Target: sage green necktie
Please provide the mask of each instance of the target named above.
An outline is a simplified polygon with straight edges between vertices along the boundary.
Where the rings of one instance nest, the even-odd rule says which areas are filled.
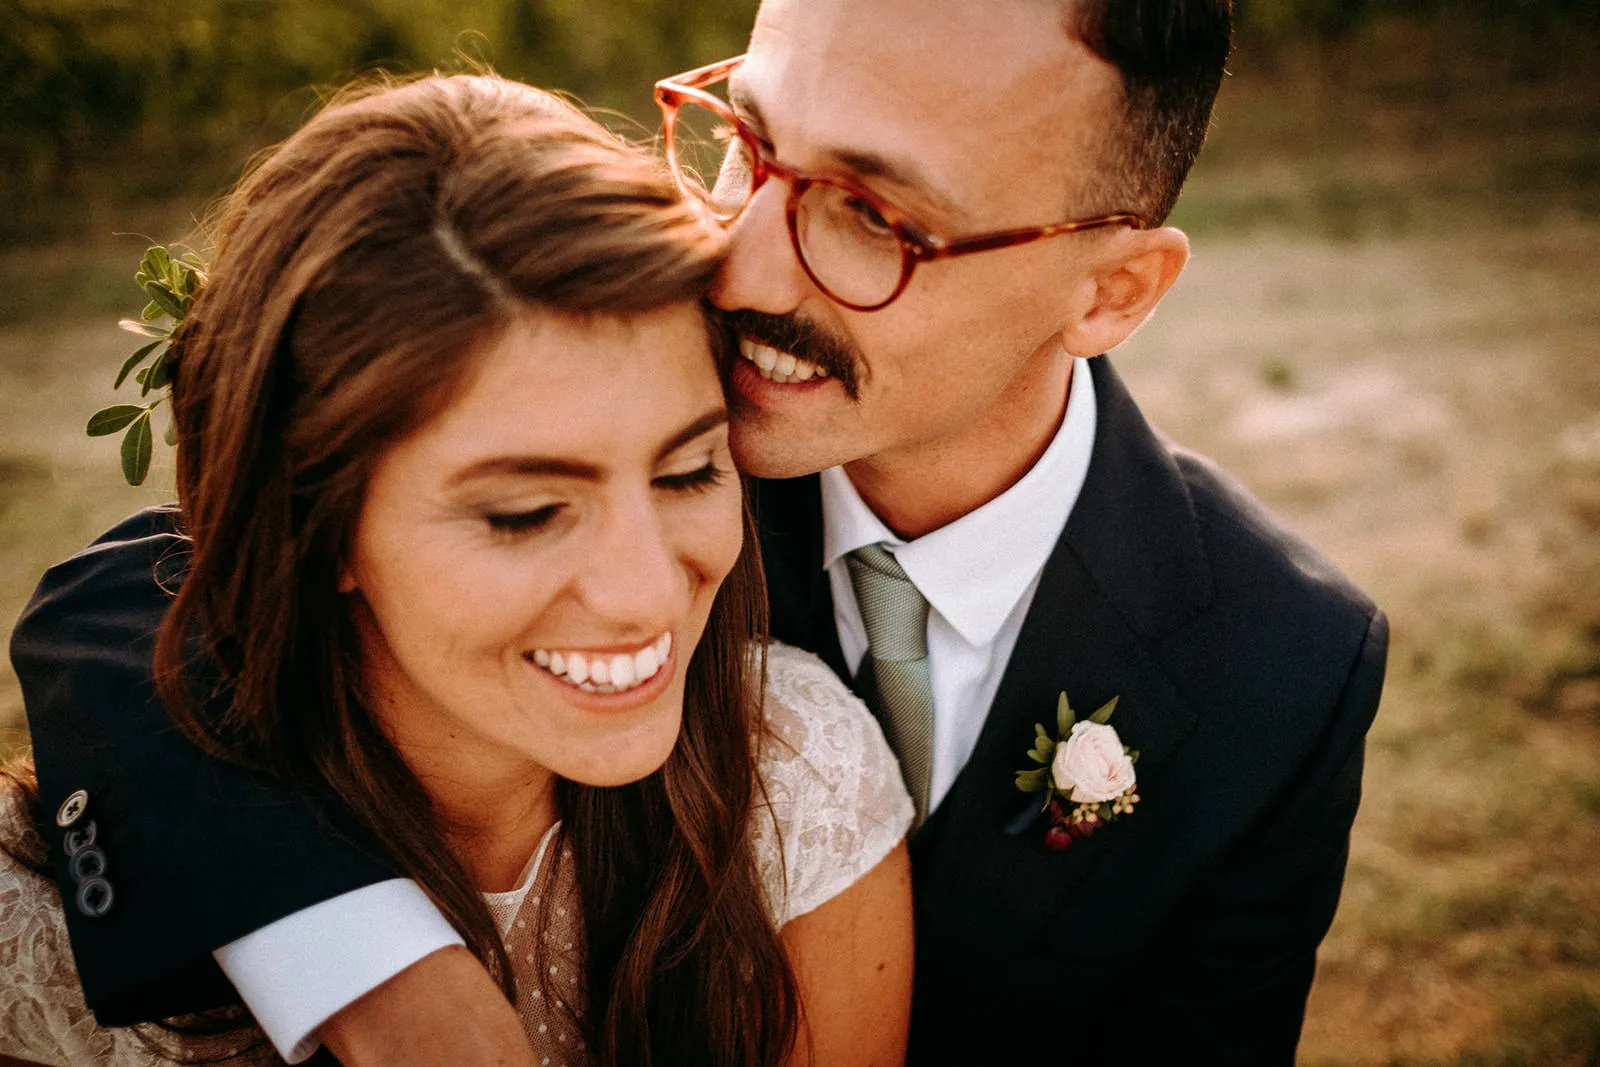
[[[917,826],[926,816],[932,762],[934,713],[926,636],[929,605],[895,559],[878,543],[850,552],[846,561],[868,638],[868,652],[858,676],[866,692],[868,705],[881,722],[889,743],[899,759],[907,787],[915,803]]]

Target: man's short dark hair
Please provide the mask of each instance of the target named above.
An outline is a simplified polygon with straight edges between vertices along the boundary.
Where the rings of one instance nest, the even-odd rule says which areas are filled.
[[[1229,52],[1232,20],[1232,0],[1067,0],[1068,29],[1093,51],[1120,71],[1125,93],[1122,120],[1106,148],[1105,173],[1097,185],[1116,202],[1097,207],[1137,212],[1153,224],[1166,221],[1203,143]]]

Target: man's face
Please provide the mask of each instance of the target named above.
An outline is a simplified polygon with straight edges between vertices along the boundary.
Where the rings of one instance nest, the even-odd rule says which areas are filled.
[[[805,173],[854,179],[898,206],[924,231],[944,237],[1036,225],[1117,207],[1090,203],[1084,192],[1120,98],[1117,74],[1065,31],[1057,0],[764,0],[746,60],[731,82],[733,104],[780,161]],[[784,478],[847,462],[914,469],[1011,434],[1038,435],[1049,427],[1007,424],[1019,412],[1039,409],[1039,391],[1061,376],[1060,327],[1091,292],[1087,262],[1097,236],[1080,235],[920,265],[903,295],[883,310],[856,313],[833,302],[813,285],[795,257],[785,226],[786,183],[774,179],[758,190],[735,226],[733,253],[712,294],[744,341],[731,373],[735,454],[746,471]],[[815,362],[829,374],[798,381],[812,369],[775,359],[773,349]],[[1060,395],[1045,400],[1059,416]]]

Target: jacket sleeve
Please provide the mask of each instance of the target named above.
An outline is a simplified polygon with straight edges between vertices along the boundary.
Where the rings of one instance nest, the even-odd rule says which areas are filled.
[[[1169,966],[1162,967],[1154,1005],[1144,1017],[1162,1020],[1159,1026],[1141,1028],[1131,1036],[1142,1051],[1132,1063],[1188,1062],[1292,1067],[1319,946],[1333,920],[1345,872],[1351,826],[1359,803],[1365,734],[1376,712],[1384,676],[1388,639],[1387,619],[1379,612],[1373,615],[1320,744],[1277,802],[1198,884],[1171,928]]]
[[[310,904],[395,876],[339,810],[300,787],[207,758],[172,725],[155,693],[151,667],[155,635],[181,571],[183,546],[172,509],[148,509],[119,524],[78,555],[48,571],[14,630],[10,652],[23,692],[39,778],[41,807],[85,999],[103,1025],[121,1025],[199,1011],[233,1000],[236,996],[211,956],[214,949]],[[100,854],[90,870],[68,861],[66,845],[79,852],[88,832]]]

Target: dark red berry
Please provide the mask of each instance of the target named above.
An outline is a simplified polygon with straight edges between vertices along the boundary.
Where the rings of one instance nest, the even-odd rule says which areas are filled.
[[[1053,826],[1045,833],[1045,845],[1049,850],[1058,851],[1066,849],[1072,844],[1074,837],[1067,829],[1061,826]]]
[[[1098,824],[1092,824],[1086,821],[1073,822],[1070,828],[1072,835],[1076,838],[1081,839],[1086,838],[1092,835]]]

